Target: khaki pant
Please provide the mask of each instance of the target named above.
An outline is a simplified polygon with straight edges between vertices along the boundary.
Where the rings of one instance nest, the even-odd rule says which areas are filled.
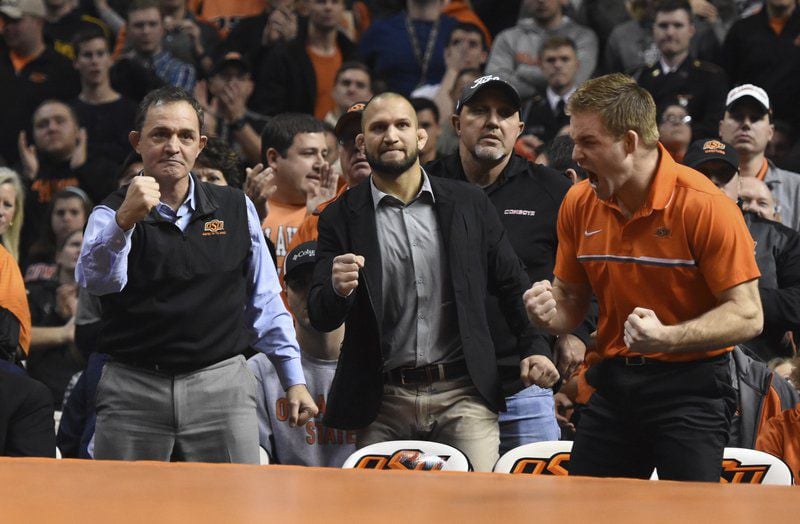
[[[430,385],[384,385],[382,404],[376,419],[373,423],[357,432],[357,448],[384,441],[408,439],[428,440],[450,445],[460,450],[467,456],[475,471],[491,471],[498,458],[499,436],[498,415],[487,407],[469,378],[437,382]]]

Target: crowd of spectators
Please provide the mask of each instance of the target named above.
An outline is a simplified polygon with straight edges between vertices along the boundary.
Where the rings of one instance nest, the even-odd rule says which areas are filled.
[[[95,355],[102,323],[99,302],[76,284],[75,269],[90,210],[144,169],[129,133],[138,129],[137,105],[155,89],[173,85],[191,94],[205,113],[202,132],[210,138],[192,171],[199,180],[243,189],[254,204],[284,289],[282,297],[292,314],[309,390],[323,413],[345,331],[317,332],[306,311],[320,214],[334,198],[359,185],[370,174],[369,148],[358,141],[364,104],[380,93],[396,93],[409,99],[427,139],[418,159],[432,177],[457,178],[487,188],[502,173],[522,173],[500,191],[486,190],[531,280],[552,279],[556,248],[555,219],[566,190],[586,175],[571,159],[569,99],[587,79],[610,73],[625,73],[650,93],[656,104],[660,143],[675,160],[700,170],[741,206],[755,243],[765,324],[763,334],[737,347],[739,369],[757,367],[778,382],[800,386],[796,342],[800,336],[800,107],[793,98],[800,92],[800,5],[794,0],[151,0],[0,0],[0,225],[2,265],[0,389],[14,388],[26,397],[0,423],[0,454],[53,455],[53,442],[30,417],[65,410],[58,444],[64,456],[91,457],[96,391],[105,359]],[[520,384],[515,374],[517,342],[495,303],[486,307],[510,418],[526,410],[545,410],[522,441],[500,432],[501,451],[532,439],[566,438],[580,425],[571,408],[582,403],[582,356],[593,347],[597,305],[574,333],[547,340],[561,375],[560,391]],[[258,379],[259,441],[276,462],[338,466],[357,442],[350,427],[335,429],[314,418],[303,428],[289,428],[285,394],[269,359],[260,354],[248,363]],[[480,136],[470,137],[471,108],[462,116],[464,89],[497,76],[515,89],[511,111],[519,114],[519,128],[505,130],[499,158],[512,159],[498,171],[480,160]],[[791,428],[800,431],[796,410],[777,421],[760,420],[745,442],[780,455]],[[546,225],[527,230],[508,217],[510,202],[519,209],[536,209]],[[38,432],[30,443],[19,442],[14,423]],[[793,408],[797,392],[780,406]],[[800,451],[785,452],[795,462]],[[755,438],[762,425],[769,434]]]

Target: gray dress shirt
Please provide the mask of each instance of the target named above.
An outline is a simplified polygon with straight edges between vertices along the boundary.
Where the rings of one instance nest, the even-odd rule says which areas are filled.
[[[415,198],[407,204],[379,190],[370,178],[381,257],[383,307],[382,332],[382,349],[385,371],[401,367],[417,367],[429,364],[453,362],[463,358],[455,304],[447,254],[439,221],[434,208],[434,197],[428,177],[423,170],[421,188]]]

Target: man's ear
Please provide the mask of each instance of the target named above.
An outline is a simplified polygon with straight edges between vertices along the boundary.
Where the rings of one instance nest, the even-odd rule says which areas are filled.
[[[138,146],[141,136],[141,134],[137,131],[131,131],[128,136],[130,144],[137,153],[140,153]]]
[[[359,133],[355,138],[355,143],[358,149],[362,151],[365,151],[365,137],[363,133]]]
[[[627,154],[633,154],[641,140],[641,138],[638,133],[632,130],[628,130],[625,134],[623,138],[625,150]]]
[[[200,135],[199,140],[199,149],[196,158],[200,156],[199,155],[205,147],[207,143],[207,136],[205,135]]]
[[[453,114],[451,118],[452,125],[454,130],[455,130],[456,135],[460,137],[460,115],[454,114]]]
[[[418,150],[424,149],[428,141],[428,135],[425,129],[419,128],[417,130]]]
[[[278,157],[280,156],[278,151],[275,148],[269,147],[266,152],[266,163],[268,167],[275,169]]]

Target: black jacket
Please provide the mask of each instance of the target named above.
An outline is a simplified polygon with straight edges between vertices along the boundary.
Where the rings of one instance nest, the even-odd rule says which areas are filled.
[[[53,399],[46,386],[28,377],[8,363],[0,362],[0,456],[22,456],[55,457],[55,444]]]
[[[761,274],[758,284],[764,315],[764,330],[758,337],[742,345],[765,361],[778,357],[793,356],[793,349],[783,339],[787,331],[800,331],[800,233],[779,223],[765,219],[751,213],[744,213],[745,221],[755,242],[756,261]]]
[[[649,67],[644,67],[638,71],[635,76],[639,85],[645,88],[653,97],[660,112],[669,104],[676,102],[685,107],[692,120],[691,124],[693,140],[717,137],[719,124],[723,116],[726,98],[729,86],[727,77],[723,69],[714,64],[687,57],[674,73],[664,74],[659,63]]]
[[[737,404],[738,408],[731,427],[731,436],[727,446],[755,449],[755,444],[762,421],[762,414],[767,402],[772,401],[771,389],[779,397],[782,410],[790,409],[796,405],[800,400],[798,393],[788,382],[773,372],[764,363],[750,357],[737,345],[731,354],[730,360],[732,383],[737,392]]]
[[[285,112],[296,112],[314,114],[317,92],[316,73],[306,50],[307,42],[307,23],[300,22],[297,38],[291,42],[275,45],[263,59],[255,74],[259,84],[251,98],[250,107],[258,113],[271,116]],[[340,31],[336,40],[343,62],[355,57],[357,47]]]
[[[561,173],[541,165],[532,163],[513,153],[511,159],[496,181],[483,189],[494,206],[515,251],[524,265],[531,282],[553,279],[553,272],[558,245],[557,230],[557,218],[562,200],[571,186],[570,181]],[[506,394],[513,394],[520,385],[517,369],[516,338],[510,330],[499,309],[495,298],[490,296],[487,305],[491,334],[502,367],[515,368],[510,370],[501,369]],[[458,152],[426,165],[426,170],[430,175],[467,181]],[[596,328],[597,311],[594,303],[584,322],[572,333],[588,345],[590,335]],[[555,343],[555,337],[548,336],[549,343]]]
[[[800,35],[800,9],[795,9],[779,36],[770,27],[766,7],[761,12],[735,22],[728,31],[723,47],[723,57],[721,64],[726,70],[733,85],[751,83],[763,88],[769,95],[774,117],[792,123],[796,128],[800,123],[800,106],[796,99],[800,89],[800,46],[798,42]]]
[[[346,322],[346,329],[340,358],[327,403],[324,422],[327,426],[344,429],[364,428],[375,419],[381,402],[383,382],[383,360],[381,352],[380,329],[382,314],[382,279],[381,260],[370,183],[366,182],[346,192],[324,210],[320,218],[317,260],[308,301],[309,318],[316,329],[329,332]],[[430,177],[437,215],[448,257],[463,351],[471,379],[488,406],[497,412],[505,408],[485,307],[487,290],[498,297],[500,306],[513,332],[526,342],[520,344],[522,357],[537,354],[549,356],[547,341],[528,322],[521,295],[529,286],[529,281],[489,200],[480,189],[461,182]],[[360,271],[358,288],[349,297],[343,298],[334,292],[331,280],[333,258],[346,252],[365,256],[365,267]]]
[[[544,142],[549,142],[555,137],[560,129],[569,124],[569,117],[565,113],[557,114],[552,108],[546,96],[536,94],[524,108],[522,117],[525,124],[524,134],[531,134],[537,137]]]

